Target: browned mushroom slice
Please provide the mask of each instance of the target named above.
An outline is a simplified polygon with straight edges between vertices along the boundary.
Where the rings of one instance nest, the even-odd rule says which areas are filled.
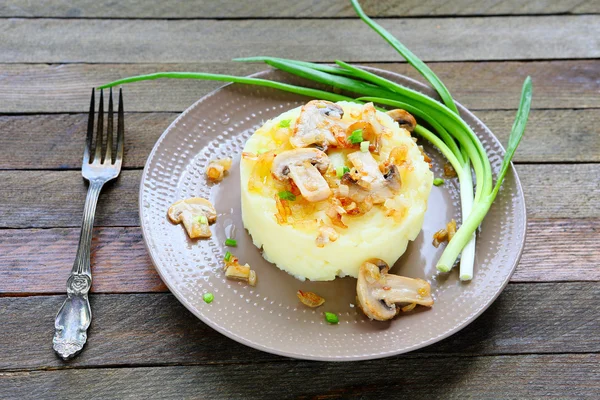
[[[429,283],[421,279],[415,279],[389,274],[389,267],[384,261],[377,259],[371,259],[362,264],[359,270],[357,285],[357,298],[363,312],[371,319],[382,321],[391,319],[401,310],[396,306],[403,305],[416,304],[431,307],[433,302]]]
[[[378,163],[369,152],[363,152],[359,151],[347,155],[348,159],[354,166],[358,172],[359,179],[355,179],[352,174],[345,174],[342,178],[342,184],[347,185],[349,193],[348,197],[355,201],[360,202],[365,201],[366,197],[370,196],[374,204],[378,204],[382,203],[387,199],[392,197],[400,190],[400,175],[396,166],[392,164],[387,169],[385,174],[380,171]]]
[[[331,145],[337,145],[336,131],[345,132],[345,123],[341,122],[344,114],[342,107],[334,103],[323,100],[312,100],[302,107],[300,115],[295,125],[293,134],[289,141],[293,147],[300,148],[316,145],[324,149]]]
[[[395,121],[399,124],[400,127],[407,130],[412,133],[417,124],[416,120],[411,114],[404,110],[400,109],[395,109],[387,112],[387,115],[391,117]]]
[[[171,206],[168,211],[168,217],[172,222],[177,224],[182,222],[190,238],[207,238],[212,235],[208,225],[215,222],[217,217],[216,211],[210,201],[203,198],[195,197],[178,201]]]
[[[327,199],[331,194],[331,190],[327,182],[322,175],[328,168],[330,163],[329,159],[325,153],[315,148],[301,148],[282,152],[276,156],[273,162],[271,171],[276,180],[285,181],[291,179],[298,188],[305,199],[311,202],[315,202]]]

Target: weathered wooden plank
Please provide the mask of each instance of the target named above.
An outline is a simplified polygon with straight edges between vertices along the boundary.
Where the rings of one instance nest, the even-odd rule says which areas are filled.
[[[555,281],[572,281],[600,280],[600,251],[597,250],[598,234],[600,234],[600,219],[562,219],[540,220],[533,219],[528,221],[526,242],[522,257],[515,273],[511,279],[512,282]]]
[[[52,171],[22,171],[16,172],[2,171],[0,175],[0,215],[2,215],[1,227],[49,227],[80,226],[87,186],[79,171],[56,172]],[[101,193],[96,213],[95,224],[99,226],[135,226],[139,225],[137,206],[138,191],[141,171],[126,171],[122,171],[118,179],[107,184]]]
[[[336,58],[348,61],[390,61],[400,59],[395,51],[358,19],[342,20],[177,20],[2,19],[0,23],[3,39],[0,45],[0,62],[58,63],[69,62],[103,63],[112,62],[140,63],[145,62],[195,62],[199,60],[226,61],[234,57],[244,57],[262,54],[305,59],[313,61],[332,61]],[[580,15],[576,16],[501,17],[402,19],[380,19],[380,23],[424,60],[431,61],[508,60],[595,58],[600,56],[600,15]],[[77,40],[73,40],[72,32],[77,32]]]
[[[455,98],[469,108],[475,110],[498,109],[516,109],[522,83],[526,76],[532,76],[534,85],[533,108],[600,108],[600,79],[600,62],[593,60],[579,60],[575,61],[448,63],[436,63],[431,66],[449,88]],[[263,64],[249,64],[229,62],[209,62],[189,64],[111,64],[103,65],[75,64],[71,65],[21,64],[4,64],[0,78],[0,113],[75,112],[86,112],[89,102],[90,88],[98,85],[129,76],[164,71],[199,71],[238,75],[246,75],[266,69]],[[166,111],[181,112],[202,96],[221,86],[221,82],[165,80],[135,83],[125,86],[125,105],[127,111]],[[408,64],[373,64],[373,66],[417,78],[417,73]],[[303,59],[304,54],[296,57]]]
[[[78,171],[0,171],[0,216],[0,228],[55,227],[75,227],[80,225],[81,213],[87,188]],[[529,218],[600,218],[600,210],[597,206],[600,190],[597,178],[600,174],[600,164],[545,164],[541,165],[518,165],[517,169],[525,191],[528,214]],[[124,170],[115,182],[109,183],[101,195],[96,216],[96,226],[139,226],[137,200],[141,170]]]
[[[87,129],[87,114],[50,114],[43,115],[0,116],[0,169],[58,169],[79,168]],[[600,162],[600,135],[597,130],[600,123],[600,113],[596,110],[532,110],[526,134],[515,157],[515,162]],[[159,136],[178,115],[177,113],[130,113],[126,115],[127,129],[125,148],[125,156],[128,167],[143,167],[147,157]],[[481,111],[476,113],[499,137],[506,145],[515,114],[514,111]]]
[[[67,278],[74,260],[79,238],[79,228],[55,228],[57,229],[21,230],[0,230],[0,294],[60,293],[64,291]],[[99,293],[163,292],[168,290],[159,277],[151,262],[144,245],[140,228],[95,228],[93,237],[91,255],[94,276],[92,292]]]
[[[58,367],[78,367],[132,365],[158,365],[279,361],[284,359],[244,347],[214,331],[194,317],[170,294],[91,295],[94,319],[86,349],[78,358],[66,364],[53,355],[50,340],[53,329],[52,320],[65,296],[0,297],[0,322],[4,328],[0,331],[0,346],[3,356],[0,360],[0,370]],[[600,351],[600,338],[596,334],[600,328],[600,321],[597,317],[600,307],[600,282],[574,282],[566,283],[510,284],[496,302],[478,319],[462,331],[439,343],[418,352],[427,354],[484,355],[546,353],[584,353]]]
[[[348,0],[339,0],[322,1],[314,0],[299,0],[295,1],[265,0],[250,2],[234,0],[222,0],[218,2],[203,0],[188,0],[150,1],[134,0],[126,2],[113,2],[109,0],[58,1],[35,2],[28,0],[5,0],[0,6],[0,17],[48,17],[71,18],[224,18],[327,18],[356,16]],[[525,2],[514,0],[491,0],[475,2],[468,0],[459,0],[441,3],[433,1],[411,0],[365,0],[360,2],[365,10],[370,16],[387,17],[425,16],[450,15],[454,16],[467,15],[526,15],[600,13],[600,6],[595,1],[541,0]]]
[[[0,116],[0,169],[57,169],[80,168],[87,129],[88,114],[47,114],[40,115]],[[143,167],[149,154],[157,139],[169,125],[179,114],[175,113],[127,113],[125,117],[126,129],[124,152],[124,157],[129,167]]]
[[[565,219],[539,220],[529,220],[526,245],[521,260],[511,282],[580,281],[600,281],[600,252],[596,251],[597,237],[600,230],[600,219]],[[56,228],[52,229],[36,229],[0,230],[0,294],[7,295],[41,294],[61,293],[64,289],[66,280],[75,256],[79,233],[79,228]],[[94,276],[92,293],[120,293],[163,292],[167,291],[148,257],[139,227],[121,228],[95,228],[91,254]]]
[[[596,354],[575,355],[536,355],[464,358],[456,357],[401,357],[358,363],[333,363],[291,362],[262,364],[206,365],[183,367],[82,369],[51,371],[17,372],[0,374],[0,386],[6,399],[39,399],[50,394],[68,398],[105,399],[140,399],[155,398],[170,399],[193,398],[230,399],[379,399],[383,398],[406,399],[422,399],[437,398],[452,399],[475,398],[529,398],[592,399],[597,398],[600,388],[598,365],[600,356]]]

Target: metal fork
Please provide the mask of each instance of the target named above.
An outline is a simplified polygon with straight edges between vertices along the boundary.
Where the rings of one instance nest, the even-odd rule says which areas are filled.
[[[111,88],[109,101],[105,151],[103,152],[104,118],[103,91],[100,92],[100,102],[98,114],[95,148],[91,157],[93,148],[95,96],[94,89],[92,93],[89,114],[86,144],[83,157],[82,170],[83,177],[89,181],[89,185],[84,209],[82,226],[76,258],[70,275],[67,282],[67,298],[58,312],[55,321],[55,334],[53,340],[53,347],[60,357],[66,360],[72,358],[81,351],[87,340],[87,330],[90,325],[92,316],[88,296],[92,281],[92,276],[90,264],[90,253],[94,216],[99,195],[104,184],[118,176],[122,166],[124,139],[124,117],[122,93],[119,89],[119,103],[117,129],[116,153],[113,160],[113,105]]]

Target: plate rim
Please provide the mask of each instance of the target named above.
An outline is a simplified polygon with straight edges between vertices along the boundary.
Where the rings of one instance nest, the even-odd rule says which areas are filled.
[[[470,315],[465,321],[444,333],[434,338],[397,351],[389,351],[385,353],[369,354],[357,356],[331,357],[322,357],[279,350],[255,342],[230,331],[200,314],[192,304],[182,294],[175,285],[171,284],[157,265],[154,254],[149,244],[147,228],[142,217],[143,213],[143,200],[144,184],[149,170],[149,166],[162,142],[179,121],[206,99],[214,96],[226,87],[240,84],[228,82],[200,98],[182,112],[178,116],[165,130],[156,141],[146,160],[140,182],[138,198],[138,210],[143,241],[146,249],[154,267],[163,282],[169,290],[184,307],[206,325],[227,337],[239,343],[257,350],[280,356],[303,360],[335,362],[374,360],[398,355],[414,351],[437,343],[460,331],[473,322],[494,303],[507,286],[519,263],[526,243],[527,217],[526,203],[522,185],[513,162],[511,162],[511,172],[517,188],[519,199],[523,205],[521,218],[523,222],[522,239],[518,253],[509,272],[497,291],[491,299]],[[429,86],[410,77],[394,72],[356,64],[356,66],[377,73],[382,73],[408,81],[418,88],[420,92],[432,90]],[[505,148],[493,132],[472,112],[460,103],[456,102],[459,111],[469,113],[478,123],[487,128],[497,142],[502,154],[506,152]],[[247,76],[249,77],[261,77],[278,70],[270,68]]]

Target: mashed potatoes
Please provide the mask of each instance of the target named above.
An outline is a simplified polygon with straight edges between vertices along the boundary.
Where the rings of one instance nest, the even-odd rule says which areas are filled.
[[[254,244],[263,250],[264,258],[298,278],[319,281],[333,280],[338,276],[357,276],[360,265],[367,259],[379,258],[391,265],[404,253],[409,240],[414,240],[421,229],[434,176],[409,132],[387,114],[375,110],[372,104],[364,105],[342,102],[336,104],[322,101],[311,101],[307,105],[289,111],[267,122],[252,135],[246,143],[241,162],[241,199],[244,226],[252,236]]]

